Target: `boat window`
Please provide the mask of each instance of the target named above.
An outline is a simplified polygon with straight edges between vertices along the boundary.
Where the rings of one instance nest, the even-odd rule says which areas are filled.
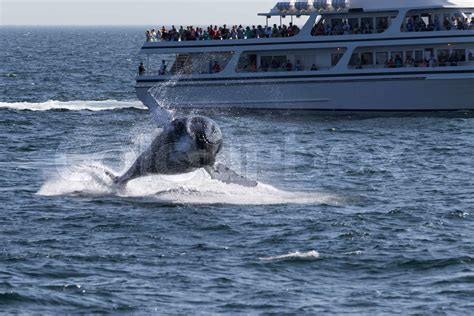
[[[459,9],[453,9],[448,12],[444,12],[437,10],[413,10],[408,12],[401,28],[401,32],[423,32],[440,31],[463,30],[474,30],[474,20],[466,13],[470,13],[466,11],[459,12]]]
[[[386,65],[386,64],[388,60],[388,52],[377,52],[376,55],[376,64],[379,65]]]
[[[422,64],[424,61],[424,51],[422,50],[416,50],[415,53],[415,64]]]
[[[332,66],[336,66],[342,58],[343,57],[343,53],[335,53],[331,54],[331,64]]]
[[[465,66],[474,65],[474,45],[466,42],[465,44],[435,45],[431,47],[422,47],[421,45],[411,46],[385,47],[387,48],[373,47],[374,48],[367,47],[356,49],[351,57],[348,67],[352,69],[383,68],[420,67]]]
[[[145,67],[145,71],[141,75],[150,76],[174,75],[179,74],[207,74],[221,72],[226,67],[234,52],[212,52],[210,53],[196,53],[174,54],[150,54]]]
[[[349,63],[349,66],[352,67],[357,67],[361,65],[361,58],[359,53],[353,53],[351,56]]]
[[[473,61],[474,63],[474,49],[469,49],[468,52],[468,61]]]
[[[348,23],[350,27],[355,33],[359,33],[360,27],[359,18],[349,18],[348,21]]]
[[[362,18],[361,20],[362,30],[362,34],[368,34],[373,33],[374,27],[373,18]]]
[[[385,31],[389,26],[389,18],[387,17],[376,17],[376,19],[377,33],[381,33]]]
[[[392,20],[396,18],[397,12],[373,13],[355,13],[339,15],[333,17],[329,16],[322,16],[312,28],[311,35],[315,36],[342,35],[367,34],[382,33],[389,28]]]
[[[402,57],[403,59],[403,52],[401,51],[392,51],[390,55],[390,58],[395,59],[398,57],[398,58]]]
[[[360,69],[365,67],[363,66],[370,66],[374,64],[374,53],[372,52],[363,52],[361,53],[353,53],[350,60],[349,65],[352,68],[356,68]]]
[[[454,49],[453,52],[454,56],[456,57],[457,61],[462,62],[466,61],[466,56],[465,49]]]
[[[305,49],[283,50],[253,51],[243,52],[240,57],[237,65],[236,72],[240,73],[253,72],[263,72],[304,71],[328,70],[339,62],[346,50],[345,48],[328,48],[324,49]]]
[[[363,66],[366,65],[373,65],[374,63],[373,53],[371,52],[366,52],[361,54],[361,63]]]
[[[440,66],[446,66],[447,63],[449,58],[449,50],[438,50],[438,52],[437,56],[438,62]]]

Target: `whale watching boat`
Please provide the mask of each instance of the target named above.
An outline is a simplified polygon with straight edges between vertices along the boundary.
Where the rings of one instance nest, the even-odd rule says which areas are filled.
[[[190,26],[152,29],[146,32],[146,41],[140,51],[143,60],[136,81],[137,96],[147,106],[147,92],[151,89],[166,106],[201,108],[215,107],[226,108],[270,109],[411,111],[420,110],[474,110],[474,1],[438,0],[389,0],[385,1],[361,0],[315,0],[302,2],[278,2],[268,13],[260,13],[264,22],[257,26],[220,26],[198,27]],[[276,20],[276,24],[268,23]]]

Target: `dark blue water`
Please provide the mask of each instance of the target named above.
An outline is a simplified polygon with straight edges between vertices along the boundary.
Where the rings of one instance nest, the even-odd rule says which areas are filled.
[[[144,39],[142,28],[31,28],[0,28],[0,205],[0,311],[6,313],[100,313],[109,312],[194,314],[199,313],[353,313],[468,314],[474,312],[474,116],[471,112],[439,113],[366,114],[239,112],[214,111],[202,112],[219,122],[226,138],[224,151],[220,159],[261,184],[256,189],[243,189],[203,180],[198,174],[173,179],[149,178],[131,182],[125,193],[115,194],[95,180],[93,164],[120,172],[150,140],[156,131],[147,111],[141,107],[134,94],[134,76],[139,59],[137,52]]]

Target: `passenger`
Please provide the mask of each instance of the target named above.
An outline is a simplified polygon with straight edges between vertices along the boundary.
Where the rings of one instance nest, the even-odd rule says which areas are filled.
[[[148,30],[144,33],[146,33],[146,42],[151,42],[152,40],[152,38],[150,30]]]
[[[352,33],[352,28],[350,24],[346,22],[344,22],[343,27],[343,33],[344,35],[348,35]]]
[[[280,69],[281,65],[279,61],[275,58],[272,58],[271,64],[271,68],[272,70],[276,70]]]
[[[183,26],[181,25],[178,31],[179,36],[179,40],[184,41],[184,40],[188,40],[188,36],[187,32],[189,31],[189,27],[185,30]]]
[[[223,39],[229,39],[230,33],[229,29],[228,29],[226,24],[224,24],[221,31],[221,35]]]
[[[258,24],[256,32],[256,37],[259,38],[265,38],[265,32],[260,24],[259,26]]]
[[[230,38],[233,39],[238,39],[238,35],[237,28],[236,26],[233,26],[231,31],[230,32]]]
[[[445,66],[446,64],[446,60],[445,62],[444,57],[440,56],[439,61],[439,63],[438,64],[438,60],[435,58],[434,53],[431,53],[429,60],[427,61],[427,65],[428,67]],[[442,55],[444,55],[443,53]],[[443,58],[443,62],[442,60]]]
[[[326,22],[325,21],[324,31],[325,35],[331,35],[332,31],[332,28],[330,24]]]
[[[252,26],[251,35],[252,40],[253,38],[257,38],[257,30],[255,26],[255,25]]]
[[[298,60],[296,61],[295,70],[298,71],[302,71],[303,69],[303,67],[300,60]]]
[[[245,38],[247,39],[251,39],[252,37],[252,32],[249,26],[247,26],[245,30]]]
[[[412,18],[408,18],[410,19],[408,20],[406,28],[407,28],[407,32],[412,32],[414,31],[414,27]]]
[[[293,28],[294,35],[296,35],[300,33],[300,28],[296,25],[294,25]]]
[[[162,39],[165,40],[169,41],[170,40],[169,35],[164,26],[163,25],[161,32]]]
[[[156,42],[157,41],[156,36],[156,32],[154,28],[152,28],[151,31],[151,40],[152,42]]]
[[[316,65],[314,64],[312,64],[311,71],[317,71],[318,69]]]
[[[430,20],[427,26],[427,31],[434,31],[435,29],[435,27],[434,23]]]
[[[405,65],[407,67],[414,67],[415,61],[413,58],[413,57],[410,56],[406,58]]]
[[[266,38],[270,38],[272,35],[272,28],[269,26],[267,26],[265,32]]]
[[[465,18],[464,20],[463,29],[465,30],[469,30],[470,26],[470,24],[468,18]]]
[[[215,73],[219,73],[221,70],[221,68],[217,61],[214,61],[214,63],[212,67],[212,72]]]
[[[452,17],[450,22],[451,24],[451,29],[453,30],[457,29],[457,21],[455,17]]]
[[[159,75],[164,75],[166,74],[166,70],[167,66],[164,59],[163,61],[162,59],[162,63],[159,70]]]
[[[396,68],[400,68],[403,67],[403,61],[400,55],[398,53],[395,58],[395,66]]]
[[[264,60],[262,60],[261,63],[260,67],[260,71],[267,72],[269,68],[269,67],[268,63]]]
[[[272,30],[272,37],[279,37],[278,34],[278,28],[276,24],[274,24]]]
[[[450,66],[457,66],[458,64],[459,59],[458,58],[456,54],[452,53],[450,56],[448,61],[449,61]]]
[[[363,34],[371,34],[372,32],[372,28],[369,22],[368,22],[364,23],[364,25],[362,31]]]
[[[447,30],[451,30],[451,23],[449,19],[449,18],[446,17],[443,24],[446,31]]]
[[[455,20],[456,24],[456,28],[459,30],[463,30],[464,28],[463,20],[462,22],[458,16]]]
[[[140,64],[138,68],[138,72],[139,76],[140,76],[144,75],[146,71],[144,66],[143,62],[140,62]]]
[[[388,68],[395,68],[396,66],[395,67],[395,62],[393,58],[391,58],[387,61],[386,66]]]
[[[237,27],[237,33],[238,39],[244,39],[245,37],[245,31],[242,25],[239,25],[238,29]]]
[[[285,67],[286,71],[291,71],[293,70],[293,66],[290,60],[288,60]]]

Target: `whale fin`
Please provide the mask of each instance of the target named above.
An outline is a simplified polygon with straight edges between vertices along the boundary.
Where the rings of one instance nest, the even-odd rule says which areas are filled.
[[[168,109],[167,109],[160,104],[158,102],[153,94],[152,88],[147,91],[146,100],[146,102],[145,102],[147,106],[150,110],[151,115],[153,119],[160,127],[164,127],[170,124],[170,123],[173,119],[173,113]]]
[[[114,182],[116,182],[117,181],[119,177],[111,172],[107,170],[104,170],[105,174]]]
[[[258,182],[253,180],[248,179],[245,177],[238,174],[226,166],[220,163],[217,163],[212,166],[207,166],[203,168],[208,172],[212,179],[218,180],[224,183],[229,184],[235,184],[247,187],[256,187],[258,184]]]

